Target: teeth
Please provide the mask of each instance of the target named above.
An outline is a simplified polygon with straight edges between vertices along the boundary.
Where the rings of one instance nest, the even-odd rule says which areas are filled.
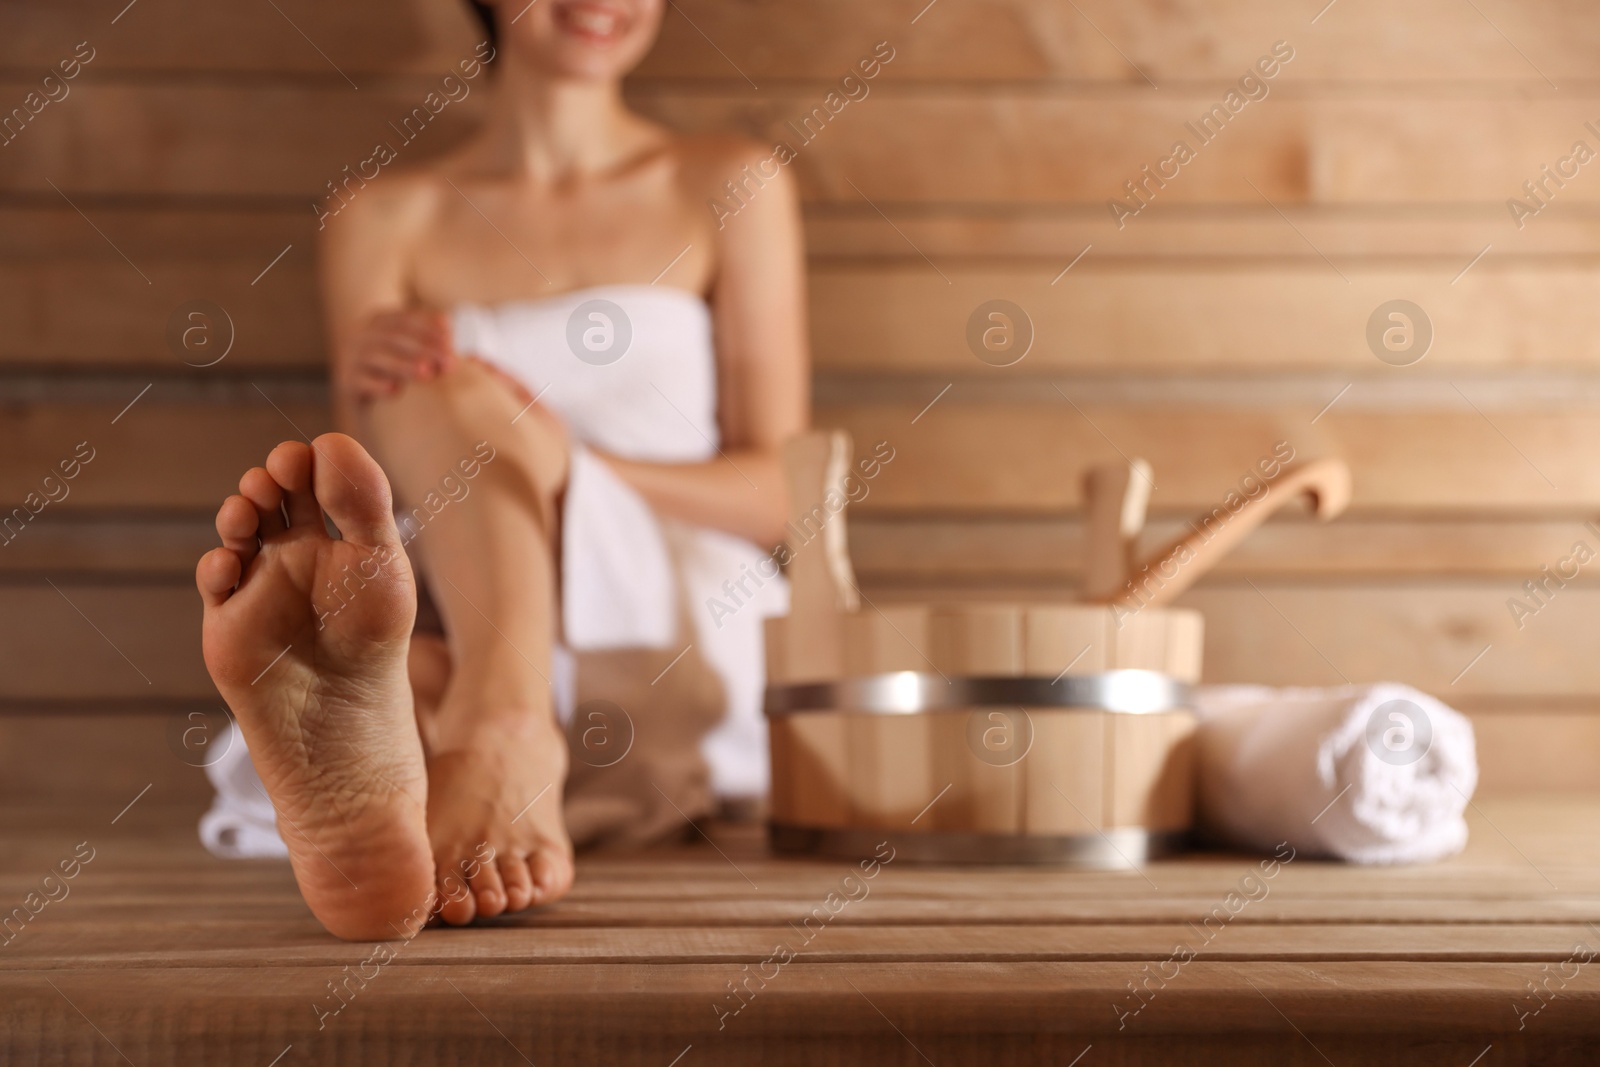
[[[575,27],[585,32],[603,36],[611,35],[617,28],[619,20],[614,14],[590,8],[579,8],[567,10],[567,21]]]

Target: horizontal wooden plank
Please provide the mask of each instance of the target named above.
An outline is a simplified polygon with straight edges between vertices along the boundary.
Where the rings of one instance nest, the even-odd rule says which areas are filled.
[[[1061,220],[1042,231],[1062,240],[1054,260],[1037,257],[1046,246],[1011,239],[1010,246],[1032,258],[995,260],[1002,248],[983,244],[997,228],[1026,232],[1028,224],[957,215],[908,224],[917,241],[930,234],[957,258],[933,267],[876,215],[841,224],[827,213],[811,227],[827,235],[811,275],[812,330],[818,368],[853,372],[987,372],[966,342],[968,321],[981,304],[999,297],[1021,306],[1033,328],[1028,370],[1222,369],[1253,367],[1390,372],[1367,345],[1367,320],[1378,306],[1399,296],[1421,305],[1435,330],[1431,366],[1591,366],[1600,361],[1600,313],[1586,296],[1600,280],[1600,256],[1578,260],[1551,249],[1538,256],[1489,254],[1456,280],[1477,251],[1465,252],[1466,224],[1449,225],[1464,247],[1458,258],[1406,259],[1411,230],[1377,243],[1383,224],[1369,214],[1352,223],[1333,211],[1310,211],[1292,226],[1264,207],[1234,219],[1222,214],[1173,222],[1129,257],[1087,224]],[[236,339],[222,369],[316,367],[324,361],[314,269],[315,222],[310,211],[186,211],[91,207],[92,225],[67,207],[0,210],[0,245],[10,262],[0,266],[0,314],[13,326],[0,341],[0,363],[25,366],[144,366],[173,372],[214,357],[181,347],[183,309],[202,299],[222,307]],[[1560,228],[1571,246],[1600,239],[1600,217],[1581,216]],[[900,246],[897,261],[875,260],[877,241],[861,235],[881,231]],[[1294,232],[1303,223],[1329,244],[1332,267]],[[1204,241],[1217,241],[1222,256],[1205,251]],[[221,344],[227,327],[217,326],[212,344]],[[1447,224],[1423,218],[1436,235]],[[1087,244],[1091,250],[1062,274]],[[1300,250],[1286,256],[1284,238]]]
[[[200,770],[175,755],[168,734],[217,721],[217,702],[181,701],[164,692],[155,699],[159,710],[145,710],[122,701],[85,703],[96,711],[62,710],[55,700],[30,705],[0,693],[0,796],[19,802],[64,790],[79,798],[101,797],[113,814],[149,784],[154,788],[147,801],[184,808],[180,819],[194,819],[209,802],[212,790]],[[1552,707],[1547,703],[1476,697],[1462,702],[1476,732],[1480,769],[1478,796],[1499,797],[1556,793],[1594,795],[1600,788],[1600,705],[1582,700]],[[26,710],[50,705],[56,710]]]
[[[243,88],[215,88],[198,95],[190,86],[135,87],[84,82],[60,105],[49,105],[30,122],[0,156],[0,191],[56,194],[50,183],[69,194],[90,193],[303,197],[309,215],[313,200],[329,194],[329,183],[348,178],[342,171],[372,158],[377,144],[387,143],[401,161],[416,162],[446,149],[471,130],[483,103],[481,94],[468,96],[459,104],[448,104],[425,124],[414,119],[410,138],[401,123],[418,108],[436,86],[425,83],[357,92],[344,83],[324,89],[273,84]],[[0,80],[0,93],[20,99],[33,87],[32,81]]]
[[[1297,858],[1178,972],[1164,971],[1146,1011],[1119,1011],[1150,962],[1163,963],[1256,864],[1255,857],[1196,854],[1137,873],[887,867],[789,962],[751,986],[753,1010],[724,1015],[724,995],[780,943],[792,945],[805,934],[795,923],[840,885],[841,863],[767,856],[755,827],[708,826],[714,841],[640,857],[581,856],[575,893],[560,904],[472,930],[427,930],[353,987],[355,999],[333,1016],[306,1009],[371,955],[372,946],[336,944],[315,927],[281,863],[218,863],[165,810],[139,805],[118,825],[92,831],[97,857],[79,872],[69,900],[49,905],[0,958],[5,1004],[0,1056],[27,1062],[42,1047],[73,1063],[269,1062],[290,1046],[297,1061],[340,1063],[608,1062],[658,1065],[691,1051],[697,1063],[1068,1062],[1088,1045],[1124,1064],[1167,1062],[1176,1042],[1194,1064],[1341,1062],[1366,1063],[1467,1062],[1488,1044],[1531,1062],[1552,1062],[1595,1032],[1597,988],[1584,968],[1528,1019],[1527,986],[1568,961],[1597,915],[1592,895],[1562,897],[1537,875],[1554,855],[1592,861],[1595,801],[1488,802],[1472,813],[1468,852],[1441,865],[1364,869]],[[19,891],[103,816],[92,803],[43,799],[7,809],[6,892]]]
[[[1184,139],[1197,154],[1153,195],[1152,213],[1174,204],[1402,204],[1503,203],[1583,137],[1596,106],[1594,93],[1511,99],[1467,93],[1399,99],[1387,92],[1328,99],[1271,99],[1242,111],[1209,144],[1185,128],[1219,102],[1214,91],[1085,95],[1048,91],[966,95],[886,87],[832,117],[810,142],[797,131],[799,120],[821,106],[824,94],[788,89],[760,93],[659,91],[638,98],[641,109],[683,130],[740,131],[762,141],[786,140],[799,152],[794,166],[810,201],[889,205],[938,202],[1102,205]],[[390,127],[422,102],[428,86],[376,87],[367,92],[285,86],[218,87],[199,97],[187,87],[84,83],[61,107],[43,110],[0,161],[0,191],[49,194],[51,181],[69,194],[94,193],[311,197],[387,139],[406,161],[440,150],[469,127],[480,97],[450,107],[411,144]],[[1560,205],[1600,201],[1600,183],[1573,179],[1557,195]],[[1509,215],[1485,240],[1513,241],[1518,229]],[[29,83],[6,79],[0,92],[25,94]]]
[[[247,468],[258,465],[279,440],[313,437],[331,426],[326,405],[295,399],[297,389],[265,378],[230,390],[231,402],[169,405],[160,400],[166,381],[144,393],[142,385],[129,382],[114,401],[88,404],[18,403],[0,409],[0,434],[17,445],[8,451],[0,478],[0,498],[11,508],[23,503],[28,493],[45,494],[42,480],[77,455],[81,444],[88,462],[81,465],[60,502],[45,505],[71,511],[86,507],[210,510],[236,489],[238,479]]]
[[[1476,404],[1467,388],[1450,409],[1332,407],[1318,417],[1318,396],[1302,406],[1251,407],[1248,397],[1211,407],[1075,403],[1066,388],[1044,388],[1040,400],[1017,403],[964,403],[958,385],[931,407],[937,388],[912,403],[833,403],[819,409],[818,422],[848,428],[863,449],[886,439],[896,452],[858,508],[862,513],[899,515],[907,512],[1058,514],[1079,506],[1082,469],[1120,454],[1145,456],[1155,466],[1154,508],[1178,514],[1217,507],[1279,442],[1288,442],[1297,458],[1338,454],[1353,468],[1355,512],[1577,514],[1600,505],[1600,475],[1585,458],[1600,446],[1600,412],[1577,406],[1504,407],[1486,395]],[[183,383],[160,382],[141,400],[139,385],[109,383],[100,390],[114,401],[17,401],[0,410],[0,436],[18,443],[0,465],[0,500],[16,505],[85,440],[96,452],[57,507],[63,512],[110,507],[209,511],[278,442],[327,429],[327,410],[298,385],[262,379],[196,393]]]
[[[303,368],[323,366],[322,322],[308,244],[283,241],[276,250],[251,260],[235,259],[222,262],[134,260],[134,267],[102,242],[103,255],[93,260],[14,263],[0,268],[0,316],[12,327],[0,343],[0,364],[36,367],[138,367],[169,374],[199,367],[220,375],[243,369]],[[290,246],[284,260],[260,278],[275,254]]]
[[[233,1036],[256,1063],[274,1055],[263,1032],[279,1047],[300,1041],[319,1062],[372,1063],[397,1044],[451,1058],[433,1062],[511,1062],[507,1041],[532,1062],[650,1062],[696,1044],[710,1063],[750,1062],[757,1047],[783,1048],[762,1063],[816,1063],[822,1047],[786,1035],[849,1042],[850,1062],[913,1063],[907,1040],[945,1064],[992,1062],[995,1049],[1009,1058],[1042,1053],[1055,1063],[1095,1042],[1119,1049],[1116,1006],[1128,995],[1128,963],[916,964],[796,964],[761,989],[758,1008],[731,1020],[719,1037],[717,1007],[743,971],[727,967],[486,962],[444,975],[406,964],[402,953],[348,1018],[331,1019],[325,1041],[317,1044],[317,1016],[308,1008],[332,976],[327,968],[140,968],[100,978],[63,976],[56,992],[29,973],[0,973],[0,991],[31,1034],[70,1053],[74,1063],[100,1062],[105,1041],[83,1019],[117,1020],[110,1030],[133,1063],[193,1063],[199,1051]],[[1235,1062],[1242,1043],[1271,1037],[1272,1063],[1322,1063],[1318,1056],[1345,1054],[1345,1062],[1412,1063],[1423,1048],[1452,1057],[1495,1039],[1544,1051],[1595,1033],[1598,992],[1584,974],[1546,1002],[1531,1035],[1517,1036],[1513,1006],[1526,996],[1528,964],[1444,963],[1423,967],[1402,963],[1229,963],[1197,960],[1186,965],[1134,1033],[1200,1043],[1206,1035],[1230,1034],[1235,1057],[1195,1059],[1200,1064]],[[1377,1036],[1408,1059],[1350,1056]],[[985,1037],[985,1055],[961,1054],[943,1043],[958,1036]],[[625,990],[626,1014],[616,1011]]]
[[[1580,539],[1596,546],[1597,535],[1577,519],[1343,519],[1327,524],[1296,517],[1269,521],[1218,563],[1212,573],[1219,577],[1342,580],[1381,576],[1400,578],[1505,576],[1518,584],[1546,565],[1569,556]],[[857,575],[869,585],[974,586],[997,592],[1046,585],[1067,595],[1082,578],[1084,530],[1078,519],[1029,517],[896,517],[880,515],[851,518],[849,533],[851,556]],[[1141,540],[1146,555],[1188,530],[1188,520],[1168,517],[1150,521]],[[66,563],[72,550],[64,540],[56,558]],[[1579,582],[1592,579],[1580,572]]]
[[[1398,297],[1422,306],[1435,334],[1425,372],[1446,362],[1454,368],[1592,367],[1600,363],[1600,311],[1586,296],[1600,281],[1600,266],[1482,262],[1453,287],[1448,269],[1341,266],[1342,278],[1322,262],[1248,265],[1211,261],[1182,265],[1094,262],[1085,257],[1062,282],[1051,285],[1051,265],[932,269],[927,265],[818,267],[811,273],[811,324],[817,369],[853,373],[971,374],[990,371],[967,342],[968,321],[990,300],[1004,299],[1023,309],[1034,339],[1017,373],[1338,369],[1354,374],[1394,376],[1367,343],[1367,321],[1379,306]],[[286,257],[252,285],[275,253],[218,263],[144,261],[136,271],[107,247],[99,260],[0,267],[0,310],[15,326],[0,343],[0,362],[20,366],[135,366],[170,372],[210,362],[212,352],[182,347],[184,316],[200,299],[220,306],[235,340],[221,369],[322,367],[321,317],[309,248],[285,240]],[[207,336],[222,345],[228,326],[216,325]]]
[[[1464,263],[1447,268],[1409,269],[1312,263],[1244,266],[1213,262],[1186,267],[1102,265],[1091,261],[1092,251],[1063,279],[1056,264],[1032,270],[939,269],[922,262],[891,269],[854,267],[813,272],[813,344],[820,369],[970,373],[987,370],[968,338],[970,323],[988,301],[1005,300],[1021,308],[1034,340],[1015,371],[1090,370],[1273,368],[1298,370],[1334,367],[1356,374],[1391,371],[1367,341],[1368,322],[1380,306],[1398,297],[1422,307],[1433,328],[1432,364],[1463,366],[1593,365],[1600,360],[1600,312],[1586,296],[1600,280],[1600,267],[1480,263],[1452,286]]]
[[[1181,206],[1145,217],[1119,231],[1103,207],[1004,205],[905,205],[890,228],[869,204],[809,204],[805,211],[806,248],[813,260],[827,267],[921,261],[918,248],[940,262],[956,259],[958,268],[1026,261],[1031,266],[1056,264],[1052,277],[1088,245],[1096,246],[1073,272],[1109,261],[1137,266],[1169,260],[1197,265],[1242,260],[1321,262],[1319,252],[1350,266],[1451,266],[1451,276],[1482,250],[1485,236],[1504,225],[1508,217],[1504,204],[1397,207],[1373,206],[1289,206],[1282,214],[1267,205]],[[236,264],[253,278],[287,244],[310,252],[319,226],[314,213],[301,203],[217,204],[205,199],[156,204],[134,203],[110,193],[74,199],[134,262]],[[54,193],[0,198],[0,250],[6,261],[120,261],[103,236]],[[1600,207],[1560,203],[1517,234],[1515,243],[1499,242],[1483,262],[1533,266],[1552,256],[1578,266],[1600,258]]]
[[[52,577],[94,575],[183,578],[191,574],[197,557],[219,543],[211,515],[200,513],[190,515],[132,516],[120,511],[53,516],[48,509],[28,525],[25,536],[16,536],[0,545],[0,574],[9,577],[48,572]]]
[[[1317,405],[1266,411],[1239,408],[1146,410],[1078,405],[1058,393],[1058,403],[999,405],[961,403],[955,386],[951,395],[919,414],[936,396],[931,388],[923,404],[836,406],[819,409],[818,422],[848,429],[857,442],[890,441],[897,454],[861,508],[875,512],[1004,510],[1032,515],[1061,511],[1080,504],[1080,473],[1088,464],[1137,455],[1150,460],[1156,472],[1152,506],[1181,512],[1213,508],[1280,440],[1293,446],[1297,456],[1337,455],[1353,469],[1354,508],[1389,512],[1476,511],[1505,515],[1521,511],[1558,512],[1600,506],[1600,475],[1585,458],[1600,446],[1600,422],[1578,410],[1394,410],[1342,410],[1337,404],[1318,418]]]
[[[1600,312],[1586,296],[1600,281],[1600,264],[1481,262],[1454,286],[1455,262],[1430,269],[1342,265],[1339,274],[1320,261],[1285,264],[1113,262],[1084,258],[1062,282],[1050,283],[1056,264],[935,270],[923,262],[891,266],[818,266],[811,273],[811,326],[817,368],[850,373],[993,374],[966,339],[969,321],[989,300],[1004,299],[1021,308],[1034,334],[1019,373],[1270,369],[1394,376],[1367,343],[1368,320],[1380,305],[1400,297],[1422,306],[1435,334],[1426,367],[1590,367],[1600,364]],[[322,367],[321,318],[310,247],[286,240],[274,250],[224,262],[143,260],[135,269],[104,245],[94,259],[0,266],[0,313],[15,325],[0,342],[0,361],[15,366],[138,366],[172,373],[216,359],[210,350],[183,348],[185,314],[206,300],[224,312],[207,314],[209,345],[223,345],[230,323],[234,343],[220,369]],[[287,247],[284,259],[259,275]]]
[[[1442,80],[1487,80],[1541,83],[1540,71],[1559,83],[1594,75],[1590,56],[1600,40],[1581,0],[1547,0],[1487,11],[1494,24],[1445,0],[1425,0],[1398,10],[1374,0],[1343,0],[1336,18],[1290,13],[1268,0],[1231,0],[1225,3],[1083,0],[1081,12],[1021,0],[993,0],[921,13],[926,0],[891,0],[864,8],[847,0],[726,4],[710,0],[681,0],[664,20],[662,38],[639,72],[646,78],[740,81],[741,70],[756,82],[840,78],[881,39],[896,45],[893,75],[904,79],[973,82],[1064,80],[1145,85],[1140,70],[1158,84],[1190,80],[1236,80],[1274,40],[1287,39],[1296,45],[1295,74],[1316,81],[1432,82]],[[251,7],[237,9],[182,0],[142,0],[137,12],[107,28],[121,6],[113,0],[33,1],[6,5],[0,28],[9,43],[7,67],[52,65],[61,49],[97,29],[117,45],[96,60],[96,72],[284,73],[331,76],[330,59],[348,72],[427,72],[447,66],[476,38],[466,18],[446,0],[416,0],[382,9],[359,3],[330,8],[302,0],[278,0],[287,18]],[[323,59],[289,26],[289,18],[330,58]]]
[[[1583,137],[1595,138],[1583,125],[1596,114],[1595,98],[1501,100],[1478,97],[1381,98],[1269,99],[1254,114],[1246,107],[1218,137],[1201,136],[1189,129],[1218,102],[1214,94],[1185,90],[1081,98],[1045,92],[969,95],[882,91],[848,107],[809,141],[798,122],[821,102],[801,95],[661,93],[639,103],[647,112],[688,130],[738,130],[759,140],[786,141],[799,153],[794,164],[809,200],[859,204],[864,197],[889,208],[910,203],[1093,204],[1119,196],[1138,209],[1123,185],[1174,153],[1173,143],[1183,140],[1196,155],[1160,187],[1149,185],[1150,213],[1175,204],[1408,204],[1486,202],[1502,205]],[[1600,183],[1572,180],[1556,194],[1564,204],[1600,200]],[[1518,229],[1509,214],[1485,240],[1513,241]],[[1126,219],[1126,227],[1138,226],[1143,216]]]
[[[1591,587],[1559,589],[1539,611],[1514,615],[1507,605],[1514,598],[1533,604],[1513,580],[1439,583],[1303,584],[1262,580],[1257,582],[1205,581],[1178,601],[1206,614],[1204,681],[1285,685],[1336,685],[1348,682],[1403,681],[1451,700],[1491,697],[1504,701],[1600,697],[1600,665],[1584,653],[1588,619],[1600,606],[1600,591]],[[25,707],[29,702],[158,699],[211,700],[214,692],[199,655],[199,601],[189,582],[86,583],[61,580],[53,586],[42,581],[1,585],[0,699]],[[875,603],[904,602],[940,591],[898,588],[876,591]],[[951,600],[971,598],[945,590]]]
[[[1584,924],[1553,923],[1537,928],[1460,924],[1397,927],[1391,924],[1243,924],[1218,934],[1205,949],[1209,960],[1487,962],[1563,963],[1588,932]],[[966,925],[957,921],[942,927],[935,942],[925,926],[841,926],[805,954],[807,964],[862,962],[1082,962],[1167,960],[1177,943],[1200,939],[1184,924],[1127,924],[1086,929],[1076,925]],[[196,941],[237,929],[237,919],[183,927],[152,921],[130,929],[121,916],[93,912],[91,902],[109,897],[103,884],[80,895],[74,921],[40,930],[38,937],[8,948],[8,961],[15,970],[133,968],[173,966],[328,966],[336,971],[349,961],[351,949],[330,941],[312,946],[283,943],[282,939],[235,939],[211,949],[196,949]],[[709,930],[697,928],[555,929],[542,932],[539,962],[739,965],[767,956],[793,929],[780,924]],[[454,966],[479,960],[499,948],[497,931],[477,928],[444,942],[426,941],[403,954],[411,966]],[[4,887],[10,895],[25,895],[32,887],[20,877]],[[121,946],[136,938],[140,947],[132,952]],[[169,882],[163,889],[182,892]]]
[[[1274,41],[1286,39],[1295,46],[1294,76],[1321,82],[1476,80],[1542,82],[1540,70],[1556,81],[1594,76],[1588,53],[1600,37],[1579,0],[1545,0],[1493,14],[1538,66],[1522,58],[1495,29],[1444,0],[1408,4],[1402,13],[1374,0],[1346,0],[1337,19],[1290,11],[1267,0],[1231,0],[1227,2],[1086,0],[1075,9],[1023,0],[999,0],[928,10],[925,0],[894,0],[864,9],[845,0],[785,4],[776,0],[736,5],[700,0],[682,4],[684,13],[737,64],[754,78],[840,77],[878,41],[889,40],[898,50],[890,70],[896,78],[936,81],[989,82],[1056,80],[1122,83],[1139,86],[1189,81],[1235,81]],[[641,73],[679,78],[727,78],[706,47],[668,19],[668,32]]]
[[[1204,261],[1259,260],[1323,263],[1323,255],[1344,267],[1421,265],[1447,267],[1451,278],[1491,242],[1495,244],[1483,263],[1515,262],[1528,267],[1539,257],[1565,257],[1577,265],[1591,262],[1600,243],[1600,216],[1590,204],[1555,204],[1508,241],[1490,242],[1495,232],[1503,232],[1510,215],[1503,203],[1438,206],[1287,205],[1282,214],[1265,204],[1175,205],[1143,214],[1120,229],[1103,205],[896,205],[893,228],[869,204],[808,204],[805,235],[811,256],[837,267],[855,258],[925,266],[921,253],[948,268],[963,269],[978,259],[1000,267],[1008,260],[1031,260],[1052,279],[1088,246],[1093,246],[1071,273],[1111,261],[1137,266],[1168,259]]]
[[[2,68],[9,72],[32,74],[34,68],[49,68],[72,53],[75,43],[88,39],[97,51],[82,78],[132,74],[207,73],[216,76],[279,74],[344,83],[339,72],[362,77],[378,73],[444,74],[458,59],[469,56],[481,35],[475,32],[461,5],[437,0],[410,0],[397,4],[318,4],[311,0],[274,0],[274,4],[234,6],[199,3],[188,0],[144,0],[124,14],[125,0],[63,0],[57,4],[28,1],[7,4],[0,14],[0,36],[8,42]]]
[[[1271,520],[1215,566],[1217,577],[1337,580],[1376,578],[1507,578],[1518,584],[1544,566],[1571,555],[1576,542],[1598,537],[1580,519],[1346,518],[1330,524],[1292,515]],[[1076,517],[1019,517],[895,516],[853,515],[848,532],[855,573],[873,589],[897,586],[976,588],[999,594],[1043,587],[1070,597],[1082,575],[1083,527]],[[0,551],[0,575],[14,578],[39,573],[74,576],[187,578],[197,557],[217,543],[210,513],[139,516],[120,511],[53,514],[48,509]],[[1150,520],[1140,541],[1149,552],[1187,530],[1187,520],[1165,515]],[[1573,581],[1584,586],[1600,579],[1582,570]]]

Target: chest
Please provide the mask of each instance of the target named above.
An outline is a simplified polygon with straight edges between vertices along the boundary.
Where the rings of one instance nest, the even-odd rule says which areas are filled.
[[[714,264],[710,215],[669,179],[646,177],[560,188],[537,188],[515,183],[455,183],[444,187],[434,220],[415,247],[410,274],[418,297],[427,304],[446,307],[463,302],[491,303],[539,297],[601,285],[662,283],[694,292],[706,291]]]

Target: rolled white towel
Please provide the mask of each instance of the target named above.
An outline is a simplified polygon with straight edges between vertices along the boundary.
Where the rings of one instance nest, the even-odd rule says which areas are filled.
[[[199,830],[202,843],[213,855],[230,859],[287,857],[287,849],[277,831],[274,809],[261,784],[237,725],[230,722],[227,733],[218,740],[218,755],[204,768],[216,791],[211,807],[200,819]]]
[[[1199,819],[1204,832],[1226,844],[1265,850],[1285,841],[1301,852],[1369,864],[1431,862],[1461,851],[1468,834],[1463,814],[1478,781],[1474,735],[1468,719],[1426,694],[1398,683],[1382,683],[1321,689],[1214,686],[1197,688]]]

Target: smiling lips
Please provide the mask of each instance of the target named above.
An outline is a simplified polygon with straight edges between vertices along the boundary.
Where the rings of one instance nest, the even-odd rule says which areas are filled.
[[[554,16],[557,27],[567,33],[594,44],[613,44],[624,36],[632,23],[626,12],[610,5],[585,0],[556,4]]]

